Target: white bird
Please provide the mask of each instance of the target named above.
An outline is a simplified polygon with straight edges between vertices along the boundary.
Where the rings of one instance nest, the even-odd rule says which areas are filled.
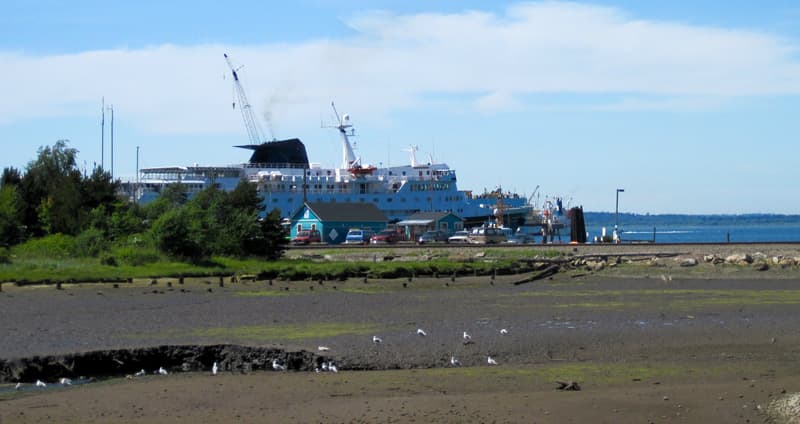
[[[427,336],[427,334],[423,329],[419,328],[418,328],[416,332],[418,335],[423,336]]]
[[[212,375],[216,375],[218,371],[218,366],[217,362],[214,362],[212,366],[211,372],[212,370]]]
[[[35,385],[37,387],[45,387],[47,386],[46,383],[45,383],[40,380],[36,380]]]
[[[461,366],[461,362],[453,356],[451,356],[450,361],[451,366]]]
[[[497,365],[497,363],[494,359],[489,356],[488,355],[487,363],[490,365]]]
[[[504,335],[507,334],[508,334],[508,330],[504,328],[500,330],[500,334]]]
[[[22,386],[22,384],[23,383],[19,382],[15,385],[15,390],[20,390]]]
[[[463,338],[465,342],[468,342],[472,340],[471,336],[465,331],[463,333]]]
[[[329,369],[329,367],[328,362],[323,362],[321,367],[322,371],[328,371]]]
[[[330,362],[328,368],[330,372],[338,373],[338,369],[334,363],[332,362]]]
[[[70,385],[72,384],[72,380],[68,378],[61,378],[59,381],[60,384],[63,385]]]
[[[164,367],[159,367],[158,371],[158,374],[163,375],[168,375],[168,371],[163,368]]]
[[[373,336],[372,339],[373,343],[379,344],[382,343],[382,339],[377,336]]]
[[[330,349],[329,347],[325,346],[318,346],[318,351],[329,351]]]
[[[138,377],[146,375],[146,371],[143,369],[141,369],[141,370],[135,373],[134,376]]]
[[[286,369],[284,365],[280,364],[277,359],[273,359],[272,364],[273,369],[277,371],[283,371]]]

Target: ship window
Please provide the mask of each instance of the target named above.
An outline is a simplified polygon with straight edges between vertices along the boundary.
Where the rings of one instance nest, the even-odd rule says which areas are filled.
[[[386,199],[386,201],[387,203],[391,203],[392,202],[392,198],[390,197]]]
[[[377,198],[373,198],[373,202],[375,203],[378,203],[379,201],[380,200],[376,197]]]
[[[402,174],[404,177],[406,175],[406,171],[403,171]]]

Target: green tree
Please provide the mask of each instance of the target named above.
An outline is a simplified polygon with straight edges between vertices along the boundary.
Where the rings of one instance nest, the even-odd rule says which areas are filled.
[[[17,191],[17,186],[10,184],[5,184],[0,187],[0,246],[10,246],[18,243],[22,241],[23,233],[23,225],[24,209],[22,200]]]
[[[194,261],[195,262],[202,260],[206,257],[206,253],[197,238],[197,231],[193,227],[186,209],[180,208],[176,208],[166,212],[157,219],[153,224],[151,232],[157,248],[161,251],[170,256],[177,259]]]
[[[19,170],[13,167],[7,167],[3,169],[2,177],[1,175],[0,180],[0,186],[11,185],[19,185],[22,180],[22,176]]]
[[[79,233],[80,229],[82,210],[81,182],[82,177],[76,165],[77,150],[73,148],[67,148],[67,140],[59,140],[54,146],[40,148],[37,159],[29,163],[19,186],[21,195],[25,203],[24,218],[24,223],[33,235],[61,233],[73,235]]]

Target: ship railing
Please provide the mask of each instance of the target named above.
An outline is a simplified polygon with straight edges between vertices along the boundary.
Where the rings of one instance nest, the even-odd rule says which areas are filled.
[[[242,167],[247,168],[286,168],[301,169],[308,168],[307,164],[295,163],[288,163],[282,162],[284,163],[248,163],[242,164]]]

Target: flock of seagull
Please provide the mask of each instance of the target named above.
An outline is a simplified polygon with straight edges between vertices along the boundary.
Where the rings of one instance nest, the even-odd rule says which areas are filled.
[[[323,361],[319,367],[315,368],[315,372],[330,372],[337,373],[338,369],[333,361]],[[273,359],[271,364],[274,371],[285,371],[287,366],[278,359]],[[465,331],[462,334],[463,343],[466,345],[473,343],[472,336]],[[450,356],[449,365],[453,367],[458,367],[462,365],[461,361],[454,356]],[[146,376],[148,374],[144,368],[132,375],[126,376],[129,378]],[[72,385],[72,380],[68,378],[62,378],[57,382],[62,386],[68,386]],[[152,373],[158,375],[168,375],[169,373],[164,367],[160,367]],[[215,360],[211,368],[212,375],[217,375],[220,369],[218,364]],[[383,338],[373,334],[372,339],[373,344],[379,344],[383,343]],[[34,386],[38,388],[46,388],[48,384],[40,380],[36,380]],[[425,337],[429,334],[421,328],[418,328],[415,333],[421,337]],[[497,361],[490,356],[487,356],[487,365],[498,365]],[[328,346],[318,346],[318,351],[326,352],[331,350]],[[16,391],[22,389],[24,385],[19,381],[15,387]],[[506,335],[509,333],[507,329],[503,328],[498,331],[502,335]]]
[[[466,345],[473,343],[472,336],[465,331],[462,334],[463,343]],[[462,365],[460,361],[455,356],[451,356],[449,362],[452,367],[457,367]],[[493,358],[491,356],[487,356],[487,365],[498,365],[497,361]],[[422,337],[427,336],[427,332],[421,328],[416,329],[416,334]],[[380,337],[376,336],[372,336],[372,342],[376,344],[380,344],[384,341]],[[498,331],[502,335],[506,335],[510,332],[505,328],[503,328]]]

